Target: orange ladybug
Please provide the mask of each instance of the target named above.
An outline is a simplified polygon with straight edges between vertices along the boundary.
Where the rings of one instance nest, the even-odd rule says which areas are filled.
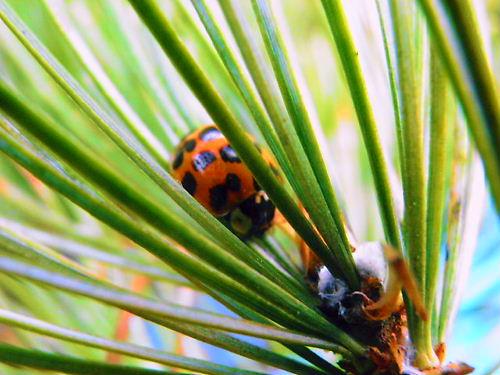
[[[271,227],[275,214],[275,207],[266,194],[260,187],[247,167],[241,160],[218,128],[214,125],[206,125],[187,135],[177,147],[172,163],[173,175],[191,195],[195,198],[210,212],[217,217],[236,234],[243,238],[249,238],[253,236],[262,236],[266,230]],[[270,154],[262,150],[256,145],[272,169],[276,172],[277,170]]]

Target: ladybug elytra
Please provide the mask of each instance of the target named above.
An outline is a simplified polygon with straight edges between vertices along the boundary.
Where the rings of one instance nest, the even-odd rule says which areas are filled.
[[[249,238],[253,236],[261,236],[272,224],[275,213],[275,207],[266,194],[260,187],[247,167],[238,156],[227,140],[215,125],[206,125],[187,135],[176,148],[172,164],[173,175],[191,195],[211,213],[218,218],[236,234],[243,238]],[[270,154],[257,147],[273,170],[277,170]]]

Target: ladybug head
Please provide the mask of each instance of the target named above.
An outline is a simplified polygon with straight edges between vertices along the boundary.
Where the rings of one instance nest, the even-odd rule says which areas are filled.
[[[231,229],[242,238],[249,238],[253,236],[261,237],[271,225],[275,214],[275,207],[264,191],[261,190],[256,193],[242,202],[242,203],[228,214],[227,217]]]

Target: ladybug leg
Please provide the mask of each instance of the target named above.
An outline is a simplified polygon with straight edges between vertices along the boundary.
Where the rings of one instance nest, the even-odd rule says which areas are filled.
[[[276,211],[274,222],[274,227],[281,229],[286,235],[296,243],[299,249],[300,254],[303,266],[307,276],[312,276],[316,273],[317,267],[321,265],[321,261],[305,242],[297,233],[280,212],[281,211],[277,210]]]
[[[321,260],[310,248],[303,239],[297,236],[297,241],[299,244],[299,248],[302,261],[306,274],[309,278],[313,278],[317,275],[318,269],[324,264]]]
[[[275,214],[275,216],[273,220],[273,227],[281,229],[283,232],[285,234],[291,239],[298,244],[299,244],[299,240],[300,238],[292,227],[278,209],[276,209]]]
[[[421,295],[418,290],[416,282],[414,277],[403,258],[392,247],[385,245],[384,247],[385,257],[388,264],[389,271],[388,278],[387,287],[383,295],[379,300],[364,307],[364,309],[369,318],[376,320],[383,320],[388,318],[392,313],[397,311],[401,308],[402,300],[400,292],[403,288],[412,302],[419,317],[426,321],[428,317]]]
[[[288,235],[293,238],[295,232],[291,226],[281,212],[277,209],[275,211],[275,215],[273,221],[273,225],[275,225],[281,229]]]

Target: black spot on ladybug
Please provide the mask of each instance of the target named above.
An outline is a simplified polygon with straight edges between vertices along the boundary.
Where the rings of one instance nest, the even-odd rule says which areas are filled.
[[[194,195],[196,191],[197,185],[197,183],[195,177],[189,172],[187,172],[184,176],[181,182],[181,183],[183,187],[189,194]]]
[[[174,160],[173,165],[172,165],[174,170],[179,168],[182,165],[183,161],[183,154],[184,154],[182,150],[178,152]]]
[[[241,187],[241,183],[240,179],[237,175],[233,173],[229,173],[226,177],[226,187],[231,191],[236,192],[240,191]]]
[[[275,213],[275,207],[273,203],[266,197],[259,194],[255,194],[247,199],[239,205],[240,211],[251,219],[254,227],[263,229],[269,227],[274,217]]]
[[[188,141],[187,141],[184,146],[184,150],[188,152],[189,152],[193,151],[196,145],[196,141],[192,139]]]
[[[193,166],[196,171],[203,171],[212,163],[216,160],[216,156],[211,152],[209,151],[205,151],[195,155],[192,162]]]
[[[261,189],[260,185],[259,185],[255,179],[253,179],[253,184],[254,188],[256,191],[260,191]]]
[[[228,197],[227,190],[226,186],[222,184],[215,186],[209,190],[210,204],[211,207],[216,211],[220,211],[226,206]]]
[[[241,161],[236,152],[230,145],[227,145],[220,149],[220,154],[222,158],[225,162],[236,163],[241,163]]]
[[[223,138],[223,134],[214,126],[210,126],[203,130],[199,135],[200,140],[205,141],[209,141],[217,139]]]

